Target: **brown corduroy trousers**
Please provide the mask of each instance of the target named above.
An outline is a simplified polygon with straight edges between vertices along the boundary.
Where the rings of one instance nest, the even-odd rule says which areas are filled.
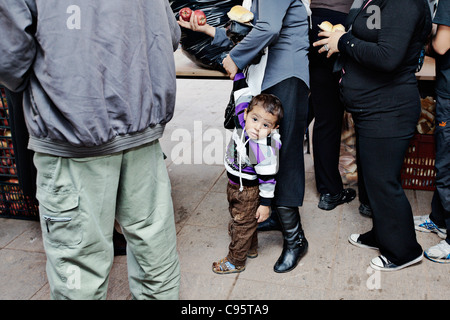
[[[259,186],[252,186],[250,187],[244,186],[242,193],[239,189],[239,185],[236,185],[229,182],[227,188],[227,197],[229,204],[229,210],[231,217],[228,230],[231,238],[227,259],[236,266],[244,266],[246,261],[248,252],[256,251],[258,242],[257,237],[257,220],[255,217],[257,209],[259,205]]]

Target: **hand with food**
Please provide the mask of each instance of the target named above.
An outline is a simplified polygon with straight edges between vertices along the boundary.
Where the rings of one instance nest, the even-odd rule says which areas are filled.
[[[212,25],[207,24],[207,20],[206,16],[203,11],[199,10],[192,11],[190,8],[184,8],[180,10],[178,23],[180,26],[190,30],[203,33],[208,35],[211,37],[215,37],[215,27],[211,26]]]
[[[335,53],[339,52],[338,45],[339,40],[341,36],[345,33],[345,28],[342,24],[334,25],[327,21],[323,21],[318,27],[322,30],[319,34],[319,36],[324,38],[313,43],[313,46],[316,47],[323,46],[317,51],[320,53],[327,52],[327,58],[331,57]]]

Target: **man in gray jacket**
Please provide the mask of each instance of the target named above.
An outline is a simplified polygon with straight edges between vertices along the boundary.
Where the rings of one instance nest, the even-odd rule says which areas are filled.
[[[0,83],[13,91],[24,93],[24,114],[30,137],[29,148],[35,152],[34,162],[38,171],[37,182],[37,196],[40,206],[40,218],[47,259],[47,274],[51,290],[51,297],[55,299],[102,299],[106,297],[109,273],[113,260],[112,232],[115,218],[120,222],[128,244],[127,256],[130,289],[135,299],[177,299],[179,288],[179,267],[170,183],[158,139],[162,136],[165,125],[173,116],[176,86],[173,52],[177,47],[180,36],[180,30],[167,0],[134,0],[130,1],[92,0],[63,1],[59,0],[2,0],[0,4]]]

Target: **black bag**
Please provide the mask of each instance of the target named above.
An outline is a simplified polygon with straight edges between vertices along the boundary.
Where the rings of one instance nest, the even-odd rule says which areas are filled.
[[[232,20],[228,21],[224,27],[225,27],[227,36],[233,43],[235,45],[241,41],[252,29],[253,26],[250,24],[245,24]]]
[[[225,129],[228,129],[233,130],[235,127],[235,107],[234,90],[232,90],[228,104],[225,110],[224,119],[224,125]]]
[[[236,108],[234,96],[234,92],[245,87],[247,87],[247,85],[245,77],[241,77],[237,80],[234,80],[233,84],[233,88],[230,97],[227,107],[225,108],[224,121],[224,127],[227,129],[233,130],[235,128],[240,126],[239,122],[238,117],[241,114],[245,111],[245,109],[236,114]]]

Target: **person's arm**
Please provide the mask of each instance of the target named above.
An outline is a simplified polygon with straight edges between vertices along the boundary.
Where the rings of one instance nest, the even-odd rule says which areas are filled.
[[[258,18],[249,34],[232,49],[222,62],[224,68],[231,79],[234,79],[234,77],[239,70],[243,70],[247,67],[260,51],[269,46],[272,41],[277,38],[281,30],[284,17],[285,14],[290,5],[291,1],[287,0],[280,0],[278,1],[259,1],[258,14]]]
[[[201,26],[198,23],[197,19],[194,18],[194,14],[192,14],[190,20],[191,21],[185,21],[179,16],[178,24],[182,27],[194,31],[203,33],[213,38],[211,44],[215,46],[222,47],[229,47],[232,43],[226,35],[226,31],[225,28],[219,27],[214,27],[206,23],[205,25]]]
[[[284,17],[292,1],[288,0],[279,0],[275,1],[258,1],[259,5],[258,10],[257,21],[254,22],[254,26],[247,36],[230,51],[230,58],[236,65],[238,69],[242,70],[251,63],[251,62],[258,54],[262,50],[271,44],[276,39],[277,39],[281,30]]]
[[[166,13],[168,17],[171,34],[173,49],[175,51],[177,50],[179,43],[181,35],[181,30],[176,20],[172,10],[168,2],[165,2],[166,8]]]
[[[18,92],[23,90],[27,84],[29,71],[33,63],[36,53],[36,43],[33,35],[35,27],[32,12],[36,12],[34,1],[28,0],[3,0],[0,5],[0,29],[2,33],[0,43],[0,83],[12,91]]]
[[[444,25],[438,25],[436,34],[433,39],[432,41],[432,45],[435,52],[440,55],[444,55],[450,48],[450,26]]]

